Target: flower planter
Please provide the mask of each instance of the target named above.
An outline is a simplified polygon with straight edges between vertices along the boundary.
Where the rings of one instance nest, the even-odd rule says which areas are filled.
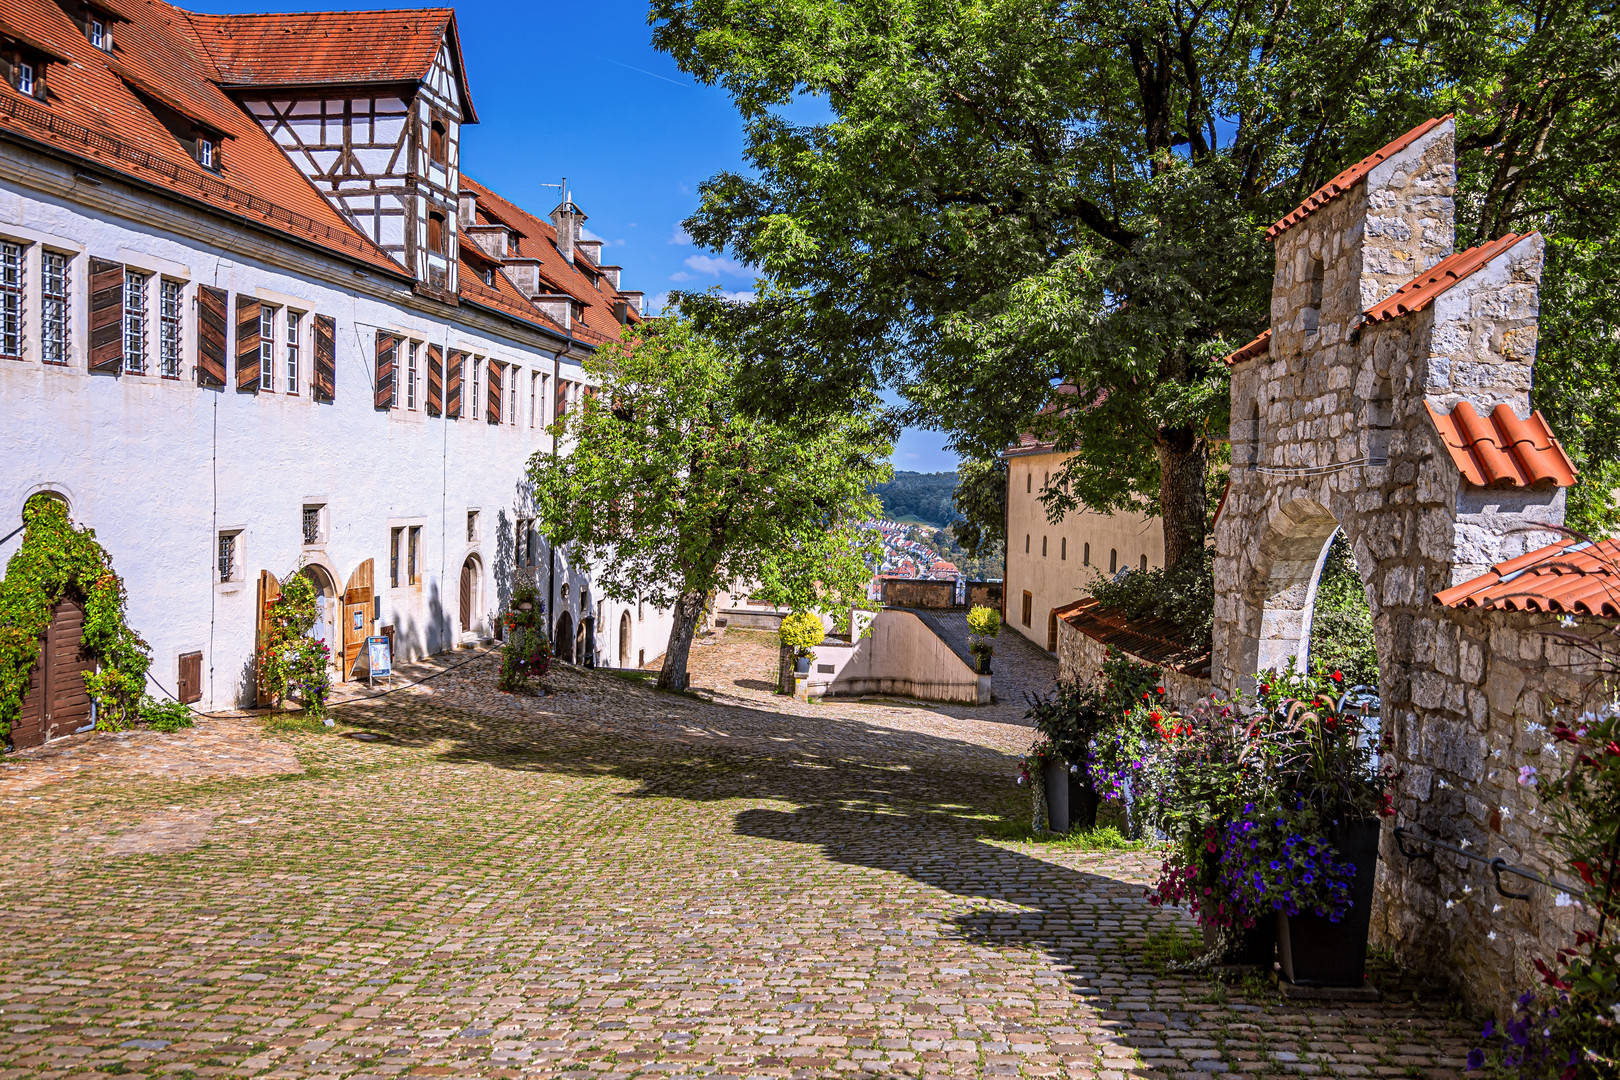
[[[990,664],[992,653],[988,650],[978,651],[973,654],[975,658],[974,669],[976,674],[983,675],[987,675],[992,674]]]
[[[807,675],[810,670],[811,657],[807,656],[800,656],[795,658],[794,665],[795,673],[801,675]]]
[[[1095,825],[1096,813],[1100,800],[1085,781],[1084,772],[1072,772],[1069,762],[1051,761],[1046,764],[1043,775],[1049,827],[1053,832],[1066,833],[1075,828],[1089,829]]]
[[[1261,918],[1254,927],[1242,932],[1236,942],[1215,962],[1225,965],[1246,965],[1259,966],[1269,972],[1275,959],[1277,950],[1277,938],[1275,922]],[[1207,924],[1202,927],[1204,944],[1207,951],[1215,946],[1220,930]]]
[[[1375,819],[1339,827],[1330,837],[1342,860],[1354,864],[1356,871],[1351,890],[1351,907],[1338,922],[1314,914],[1280,915],[1276,918],[1277,953],[1284,977],[1297,985],[1359,987],[1365,982],[1365,961],[1378,853],[1380,823]]]

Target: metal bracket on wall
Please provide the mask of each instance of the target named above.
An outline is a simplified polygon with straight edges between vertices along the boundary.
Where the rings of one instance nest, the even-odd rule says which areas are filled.
[[[1425,860],[1433,862],[1437,850],[1442,850],[1489,867],[1493,874],[1496,888],[1499,894],[1510,899],[1531,900],[1530,892],[1516,892],[1505,888],[1502,882],[1502,874],[1507,873],[1530,880],[1572,895],[1585,895],[1584,888],[1544,877],[1538,873],[1507,862],[1503,857],[1488,858],[1455,845],[1415,833],[1405,827],[1400,826],[1393,828],[1393,835],[1399,852],[1409,860]],[[1409,842],[1427,847],[1414,850],[1407,848]]]

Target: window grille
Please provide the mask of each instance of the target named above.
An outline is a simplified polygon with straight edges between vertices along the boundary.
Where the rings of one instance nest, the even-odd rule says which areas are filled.
[[[320,541],[320,525],[321,507],[304,507],[302,513],[302,528],[303,544],[312,546]]]
[[[421,526],[414,526],[409,528],[408,539],[408,582],[413,585],[419,582],[420,548]]]
[[[42,255],[42,358],[45,363],[66,364],[68,360],[68,295],[70,277],[68,271],[69,257],[61,253],[46,250]]]
[[[288,309],[286,320],[286,384],[289,395],[299,393],[300,381],[300,325],[301,313]]]
[[[150,276],[126,269],[124,289],[124,369],[126,373],[144,374],[147,343],[147,316],[146,289]]]
[[[401,553],[401,543],[403,528],[393,528],[391,532],[390,551],[390,586],[397,589],[400,585]]]
[[[218,550],[218,561],[219,581],[223,583],[231,581],[236,561],[236,534],[223,533],[219,535]]]
[[[274,391],[273,355],[276,309],[267,305],[260,305],[260,389],[264,391]]]
[[[484,414],[485,405],[480,394],[479,377],[483,361],[478,357],[469,358],[469,364],[471,372],[471,392],[470,399],[471,405],[467,413],[471,417],[476,419]]]
[[[0,356],[11,359],[22,359],[23,284],[23,249],[20,244],[5,242],[0,244]]]
[[[161,282],[160,305],[160,359],[162,376],[169,378],[178,378],[181,373],[181,336],[182,286],[180,282],[165,280]]]
[[[405,382],[406,408],[412,410],[416,408],[417,383],[419,344],[414,341],[409,343],[407,368]]]
[[[211,139],[204,137],[199,137],[197,141],[198,161],[204,168],[214,169],[214,145]]]

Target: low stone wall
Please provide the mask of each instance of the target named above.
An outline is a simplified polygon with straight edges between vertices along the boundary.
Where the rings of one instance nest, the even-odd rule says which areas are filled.
[[[1061,617],[1058,621],[1058,656],[1060,681],[1089,681],[1100,669],[1107,658],[1108,646],[1081,632]],[[1189,709],[1201,698],[1210,696],[1212,684],[1207,680],[1186,675],[1171,668],[1159,667],[1168,701],[1174,709]]]
[[[889,694],[933,701],[974,704],[990,703],[991,677],[980,676],[916,615],[904,611],[884,610],[874,613],[869,632],[852,643],[829,639],[814,649],[808,676],[800,681],[799,692],[813,696],[859,696],[869,694]]]
[[[1002,611],[1004,592],[1003,582],[968,581],[967,586],[967,607],[983,606]]]
[[[724,624],[727,628],[767,630],[774,633],[780,630],[781,623],[786,613],[765,608],[731,608],[716,612],[715,618],[716,624]]]
[[[889,606],[937,609],[947,609],[955,607],[955,581],[915,579],[890,579],[883,582],[883,602]]]

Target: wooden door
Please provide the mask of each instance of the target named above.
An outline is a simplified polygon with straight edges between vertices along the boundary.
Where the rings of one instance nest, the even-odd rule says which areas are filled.
[[[258,604],[257,611],[255,659],[256,668],[255,699],[258,707],[269,707],[273,702],[259,675],[257,664],[258,657],[262,654],[270,629],[270,608],[281,597],[279,580],[271,571],[263,570],[258,585]]]
[[[626,611],[621,616],[619,631],[618,656],[619,660],[618,666],[622,669],[629,667],[631,629],[630,612]]]
[[[18,749],[35,746],[89,727],[92,722],[91,701],[84,684],[83,674],[94,669],[94,663],[82,650],[83,602],[65,597],[56,607],[41,641],[40,657],[30,677],[30,686],[10,735],[12,743]]]
[[[460,625],[462,632],[468,632],[472,629],[474,578],[475,570],[473,562],[469,559],[463,565],[460,577],[459,605]]]
[[[374,561],[369,559],[359,565],[351,576],[343,597],[342,662],[342,679],[349,679],[355,663],[371,631],[373,620],[374,594],[373,585]]]

